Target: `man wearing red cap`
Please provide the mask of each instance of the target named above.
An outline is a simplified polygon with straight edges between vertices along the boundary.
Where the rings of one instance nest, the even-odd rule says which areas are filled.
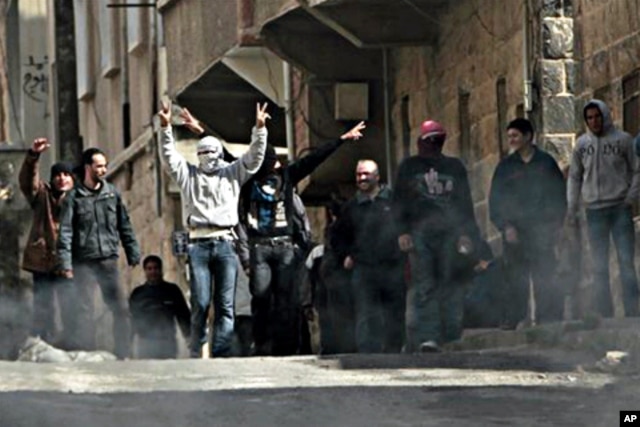
[[[399,168],[394,199],[394,207],[400,234],[398,241],[401,250],[409,254],[411,278],[407,294],[406,329],[407,334],[406,351],[438,351],[441,344],[455,340],[461,336],[464,293],[463,285],[469,278],[477,261],[480,236],[476,223],[466,169],[458,158],[443,155],[442,150],[447,133],[439,122],[429,120],[422,123],[418,142],[418,155],[409,157],[402,162]]]

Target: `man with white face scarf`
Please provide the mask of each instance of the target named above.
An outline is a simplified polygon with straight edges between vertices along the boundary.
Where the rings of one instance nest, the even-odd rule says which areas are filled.
[[[234,245],[233,227],[238,224],[238,202],[241,186],[261,167],[267,142],[266,120],[271,117],[266,111],[267,104],[257,105],[256,124],[252,131],[251,143],[246,153],[238,159],[230,163],[224,161],[222,144],[217,138],[210,136],[203,137],[197,144],[198,166],[188,163],[176,149],[171,124],[171,107],[165,104],[158,114],[162,128],[161,137],[162,158],[171,176],[180,188],[185,205],[189,235],[188,255],[189,255],[192,316],[190,352],[192,357],[200,357],[203,344],[207,342],[206,329],[208,309],[211,302],[212,277],[215,283],[215,294],[213,298],[215,316],[213,340],[211,355],[217,357],[229,355],[233,333],[235,288],[238,265]],[[186,126],[198,135],[204,130],[185,108],[181,114]]]
[[[212,173],[223,164],[227,164],[222,161],[223,153],[222,145],[218,139],[212,136],[206,136],[198,142],[197,151],[200,169],[207,174],[211,174]]]

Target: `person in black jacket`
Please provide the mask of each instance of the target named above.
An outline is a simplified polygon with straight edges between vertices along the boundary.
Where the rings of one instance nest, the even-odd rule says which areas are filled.
[[[472,276],[474,268],[480,257],[478,249],[480,241],[465,165],[457,158],[443,155],[442,150],[446,137],[445,129],[437,122],[429,120],[422,123],[420,136],[418,140],[418,155],[405,159],[399,167],[394,198],[394,207],[399,229],[398,242],[401,250],[409,254],[410,270],[410,281],[407,294],[406,329],[406,352],[438,351],[441,344],[458,339],[461,335],[464,300],[464,285]]]
[[[400,352],[403,343],[405,285],[403,279],[404,258],[397,244],[398,233],[392,213],[392,193],[390,188],[380,184],[378,165],[372,160],[359,160],[356,169],[356,182],[358,190],[355,196],[346,203],[336,225],[335,241],[334,247],[344,260],[343,267],[347,270],[352,270],[352,285],[355,307],[356,325],[355,334],[358,353]]]
[[[162,359],[175,358],[177,354],[176,327],[176,321],[184,337],[188,340],[190,331],[190,312],[183,294],[179,287],[175,283],[166,282],[163,277],[163,263],[161,258],[155,255],[150,255],[144,258],[143,264],[146,280],[144,284],[135,288],[129,298],[129,305],[132,318],[133,334],[138,336],[138,346],[137,357],[141,359]]]
[[[555,246],[561,230],[566,210],[566,186],[564,177],[553,157],[533,144],[534,128],[528,120],[520,118],[512,121],[507,128],[507,136],[512,153],[498,164],[493,176],[489,198],[490,219],[503,235],[503,247],[504,259],[507,266],[506,313],[505,326],[514,327],[526,317],[529,297],[529,278],[533,278],[537,314],[536,319],[541,322],[563,320],[564,298],[553,279],[556,265]]]
[[[105,303],[113,313],[113,332],[116,356],[121,359],[129,357],[130,347],[130,322],[127,292],[121,282],[118,267],[119,245],[122,244],[129,266],[136,266],[140,260],[140,249],[133,230],[126,207],[118,190],[104,179],[107,169],[107,157],[99,148],[89,148],[82,153],[82,163],[78,179],[74,188],[68,192],[61,207],[59,236],[57,244],[57,257],[61,274],[67,278],[73,278],[78,295],[77,320],[77,342],[82,350],[95,350],[94,294],[95,282],[99,285]]]
[[[357,140],[363,136],[361,132],[365,127],[363,121],[336,140],[319,147],[306,156],[284,167],[279,164],[274,147],[268,144],[262,165],[252,179],[243,186],[240,205],[240,219],[246,230],[250,247],[250,285],[252,296],[252,305],[255,354],[291,355],[297,351],[297,338],[298,310],[296,286],[292,282],[297,260],[297,250],[294,240],[294,210],[293,199],[294,187],[303,179],[309,175],[347,140]]]

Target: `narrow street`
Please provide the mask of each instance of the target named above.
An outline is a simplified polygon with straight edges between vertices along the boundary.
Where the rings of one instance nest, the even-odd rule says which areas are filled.
[[[511,351],[445,353],[433,355],[350,355],[322,358],[311,357],[115,362],[66,364],[0,363],[0,427],[47,426],[167,426],[186,427],[207,425],[222,426],[441,426],[492,425],[545,426],[617,426],[620,409],[640,408],[638,377],[619,377],[582,370],[595,362],[587,355],[550,350],[537,352]]]

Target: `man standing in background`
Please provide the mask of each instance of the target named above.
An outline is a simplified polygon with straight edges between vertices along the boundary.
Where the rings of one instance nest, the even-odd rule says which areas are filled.
[[[626,317],[638,316],[638,291],[637,278],[634,264],[635,254],[635,233],[633,219],[633,204],[637,202],[640,189],[640,160],[635,154],[631,135],[615,128],[609,109],[605,103],[594,98],[586,103],[583,112],[588,131],[578,138],[573,153],[569,172],[568,191],[568,223],[574,225],[577,221],[580,196],[586,208],[587,227],[592,257],[594,290],[592,301],[595,309],[602,317],[612,317],[614,313],[610,288],[609,265],[609,242],[612,237],[617,250],[622,286],[622,295]]]
[[[65,277],[74,279],[79,300],[77,308],[78,332],[78,343],[83,350],[95,350],[94,295],[94,283],[98,283],[105,303],[109,308],[113,316],[113,335],[115,343],[115,355],[121,359],[130,357],[130,323],[127,293],[121,282],[118,267],[119,243],[122,243],[129,266],[136,266],[140,261],[140,249],[132,228],[128,213],[118,190],[103,178],[107,171],[107,156],[97,148],[89,148],[82,153],[83,176],[81,181],[68,194],[62,206],[59,241],[57,246],[59,266]]]
[[[20,187],[33,211],[32,225],[22,262],[22,268],[33,273],[33,306],[31,336],[37,336],[51,344],[57,345],[63,348],[72,347],[73,337],[75,330],[76,302],[72,281],[58,274],[57,268],[56,247],[58,236],[60,209],[66,195],[74,186],[74,179],[71,165],[63,162],[56,163],[51,167],[50,182],[40,180],[39,167],[39,158],[50,146],[46,138],[36,138],[33,143],[23,162],[19,176]],[[56,301],[57,300],[64,333],[59,341],[55,335]]]
[[[359,160],[356,169],[356,183],[358,190],[355,196],[346,203],[336,225],[335,243],[334,247],[344,260],[343,265],[345,270],[353,270],[351,284],[354,297],[356,324],[355,334],[357,350],[362,353],[400,352],[403,342],[405,285],[403,278],[404,258],[397,244],[398,233],[392,212],[392,193],[390,188],[380,184],[380,179],[378,165],[372,160]]]

